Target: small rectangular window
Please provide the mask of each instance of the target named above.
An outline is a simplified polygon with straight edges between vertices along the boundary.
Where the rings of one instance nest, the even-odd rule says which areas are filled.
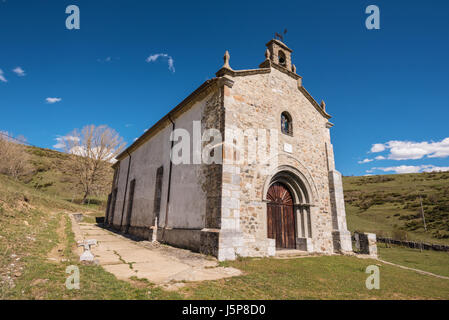
[[[111,204],[112,194],[111,192],[108,196],[106,209],[105,218],[105,224],[108,224],[108,221],[110,212]]]
[[[130,183],[129,197],[128,202],[127,214],[126,227],[125,233],[129,233],[128,232],[130,226],[132,213],[134,197],[135,187],[136,181],[134,178]]]
[[[110,220],[108,220],[109,224],[113,224],[114,217],[116,204],[117,198],[118,188],[115,188],[112,194],[112,200],[111,198],[112,205],[110,213]]]
[[[161,202],[162,191],[163,175],[163,166],[162,166],[157,169],[156,178],[155,192],[154,201],[154,217],[157,217],[159,221]]]

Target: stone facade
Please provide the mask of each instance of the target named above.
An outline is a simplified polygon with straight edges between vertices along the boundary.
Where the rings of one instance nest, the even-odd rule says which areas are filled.
[[[139,177],[147,177],[147,181],[141,184],[142,199],[135,199],[129,232],[151,239],[152,229],[155,214],[151,205],[154,201],[155,168],[161,165],[172,174],[164,175],[161,209],[159,220],[158,240],[216,256],[221,260],[232,260],[239,256],[273,256],[277,250],[275,240],[267,238],[267,192],[274,183],[282,183],[292,192],[295,223],[296,248],[303,251],[327,253],[352,251],[351,237],[347,229],[341,176],[335,169],[333,150],[330,138],[330,117],[326,112],[324,103],[318,104],[302,85],[302,78],[297,74],[291,58],[292,51],[280,41],[274,39],[268,43],[265,58],[258,69],[234,71],[230,66],[228,53],[226,53],[224,66],[216,73],[216,77],[204,84],[118,157],[115,167],[117,172],[106,218],[107,222],[117,228],[123,228],[124,204],[127,185],[130,180],[128,166],[129,160],[141,163],[130,170],[139,187]],[[217,129],[225,140],[213,150],[222,155],[222,164],[170,165],[170,142],[168,138],[170,131],[181,126],[190,132],[194,131],[188,121],[201,120],[201,133],[208,129]],[[291,119],[292,131],[287,134],[282,132],[280,118],[286,112]],[[158,159],[153,159],[153,165],[147,165],[152,150],[160,150]],[[181,194],[170,191],[170,181],[176,185]],[[267,156],[263,162],[258,157],[260,147]]]

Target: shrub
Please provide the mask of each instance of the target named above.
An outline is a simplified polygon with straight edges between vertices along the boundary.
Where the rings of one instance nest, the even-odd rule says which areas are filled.
[[[7,175],[16,179],[31,173],[34,170],[30,162],[29,155],[25,150],[24,146],[11,138],[7,133],[2,133],[0,136],[0,173]]]
[[[405,230],[397,229],[393,229],[392,234],[393,239],[400,240],[407,240],[408,236],[407,232]]]

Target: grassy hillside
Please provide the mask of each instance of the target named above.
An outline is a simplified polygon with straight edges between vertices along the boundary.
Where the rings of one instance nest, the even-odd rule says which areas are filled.
[[[348,228],[352,231],[374,232],[380,236],[388,236],[396,238],[421,241],[433,243],[449,244],[449,172],[444,173],[427,173],[392,175],[357,177],[344,177],[343,181],[347,214]],[[420,196],[421,194],[427,227],[425,232],[421,211]]]
[[[81,212],[85,214],[85,221],[92,221],[93,216],[104,214],[100,211],[96,211],[91,208],[71,203],[61,198],[44,192],[0,174],[0,300],[7,299],[147,299],[150,288],[154,299],[162,295],[162,290],[149,285],[144,287],[132,285],[126,282],[118,280],[99,266],[87,266],[80,264],[73,250],[76,246],[67,212]],[[66,269],[68,265],[77,265],[80,269],[82,290],[66,290],[65,283],[67,276]],[[167,293],[163,297],[174,298],[171,294]]]
[[[79,203],[82,198],[82,193],[78,185],[76,178],[66,173],[64,169],[67,165],[69,159],[68,155],[54,150],[25,146],[24,147],[31,158],[31,162],[34,168],[33,172],[28,175],[20,178],[21,182],[37,190],[43,191],[47,194],[68,200],[75,203]],[[94,205],[98,205],[104,208],[108,194],[92,195],[89,202]],[[107,181],[112,181],[112,167],[109,173],[110,177]]]

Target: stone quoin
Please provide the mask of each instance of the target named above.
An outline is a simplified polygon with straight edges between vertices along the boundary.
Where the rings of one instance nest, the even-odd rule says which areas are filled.
[[[117,157],[112,189],[108,202],[105,219],[106,224],[116,229],[144,239],[156,239],[161,242],[215,256],[220,260],[233,260],[237,257],[274,256],[277,250],[290,249],[321,253],[343,253],[352,251],[351,236],[347,228],[341,173],[335,170],[334,155],[330,135],[331,125],[324,101],[317,103],[303,86],[301,77],[292,63],[292,50],[281,41],[273,39],[266,44],[265,59],[256,69],[232,70],[230,62],[230,54],[226,51],[223,67],[216,73],[216,77],[204,83]],[[170,161],[172,148],[177,142],[169,138],[174,130],[183,129],[194,136],[194,123],[201,122],[201,132],[215,128],[224,139],[213,152],[220,152],[223,161],[219,163],[174,164]],[[253,142],[267,148],[275,146],[277,151],[270,164],[244,160],[251,157],[246,150]],[[242,148],[237,148],[231,133],[236,130],[246,131],[263,129],[276,134],[275,139],[257,137],[254,141],[244,136],[241,142]],[[209,142],[193,138],[189,144],[201,143],[204,147]]]

